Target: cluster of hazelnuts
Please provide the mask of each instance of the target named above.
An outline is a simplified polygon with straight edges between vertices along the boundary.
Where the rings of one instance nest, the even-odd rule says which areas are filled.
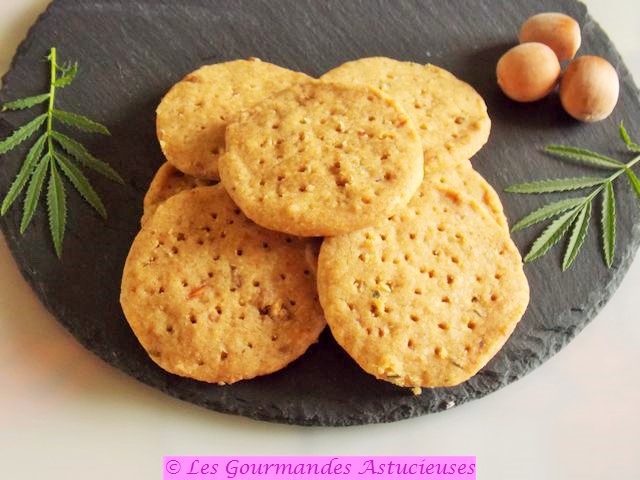
[[[562,105],[568,114],[580,121],[592,122],[601,120],[609,116],[617,103],[619,92],[619,80],[615,69],[610,63],[601,57],[588,55],[573,59],[582,42],[579,24],[572,18],[562,13],[541,13],[531,17],[523,24],[519,33],[519,44],[508,51],[499,59],[497,66],[497,75],[498,85],[509,98],[519,102],[531,102],[541,99],[553,91],[560,81],[559,94]],[[570,61],[564,72],[561,76],[561,62]]]

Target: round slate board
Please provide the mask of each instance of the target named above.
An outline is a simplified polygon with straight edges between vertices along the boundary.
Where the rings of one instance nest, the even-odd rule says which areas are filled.
[[[638,92],[614,47],[583,6],[575,1],[546,0],[533,3],[526,0],[465,1],[369,0],[231,0],[203,1],[136,0],[91,1],[57,0],[43,14],[18,50],[0,96],[1,102],[45,91],[48,84],[47,62],[42,61],[51,45],[58,47],[61,58],[80,61],[80,73],[73,86],[59,94],[58,107],[83,113],[108,125],[113,137],[80,136],[92,153],[113,165],[127,181],[125,187],[91,176],[111,215],[105,223],[70,189],[68,229],[62,262],[54,256],[43,207],[39,209],[31,227],[23,237],[18,232],[20,209],[16,204],[0,224],[23,274],[48,309],[83,345],[117,368],[166,393],[211,409],[272,421],[308,425],[346,425],[392,421],[446,409],[494,391],[518,379],[550,357],[576,335],[608,300],[630,265],[640,238],[638,209],[631,189],[621,181],[618,186],[618,245],[614,268],[606,270],[601,257],[596,218],[581,255],[568,273],[560,273],[560,248],[525,269],[533,291],[529,309],[505,347],[479,374],[459,387],[425,390],[420,397],[366,375],[335,344],[328,333],[299,360],[279,373],[225,387],[202,383],[167,374],[150,361],[128,327],[118,302],[122,267],[131,242],[138,229],[144,191],[162,158],[155,135],[155,108],[164,92],[186,73],[204,64],[253,56],[316,76],[349,59],[378,55],[442,66],[473,85],[485,97],[493,123],[490,141],[474,160],[474,165],[500,191],[510,184],[548,176],[583,175],[586,170],[542,155],[541,148],[550,142],[581,145],[606,153],[621,154],[615,126],[623,119],[631,132],[640,131]],[[518,27],[525,18],[540,11],[564,11],[580,21],[584,41],[580,53],[603,55],[618,69],[622,84],[620,102],[611,118],[595,125],[578,124],[563,113],[556,95],[527,106],[508,101],[495,86],[494,67],[500,55],[515,43]],[[511,222],[545,202],[541,197],[501,194]],[[0,192],[6,192],[26,151],[25,147],[4,156],[0,170]],[[33,110],[0,116],[1,139],[34,114]],[[540,226],[515,235],[517,244],[523,251],[541,230]]]

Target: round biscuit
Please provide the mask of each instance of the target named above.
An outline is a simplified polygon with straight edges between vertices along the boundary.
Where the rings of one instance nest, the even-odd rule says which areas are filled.
[[[239,112],[252,106],[259,101],[295,83],[308,80],[308,76],[302,73],[293,71],[257,59],[239,60],[204,66],[190,73],[172,87],[157,107],[156,130],[161,148],[168,161],[184,173],[200,178],[218,179],[218,159],[224,151],[224,135],[227,124],[235,118]]]
[[[520,256],[507,232],[496,223],[477,202],[464,194],[425,183],[405,210],[379,225],[346,235],[325,239],[320,252],[318,271],[318,290],[327,321],[336,340],[364,370],[378,378],[406,388],[456,386],[477,373],[501,348],[526,310],[530,293]]]
[[[370,87],[325,83],[315,81],[295,85],[273,96],[241,114],[238,121],[228,126],[226,136],[226,153],[219,161],[221,180],[234,200],[248,217],[264,227],[300,236],[326,236],[348,232],[377,223],[405,206],[422,181],[423,167],[421,143],[411,120],[393,99]]]
[[[325,325],[316,290],[315,276],[306,261],[309,250],[308,241],[263,229],[246,218],[232,201],[221,185],[185,190],[162,203],[134,240],[124,268],[120,301],[126,317],[134,333],[153,361],[169,372],[203,381],[227,384],[277,371],[303,354],[317,339]]]
[[[320,80],[372,85],[398,101],[414,122],[422,141],[424,152],[425,166],[428,170],[433,162],[444,162],[448,164],[460,163],[472,157],[487,142],[491,124],[484,100],[470,85],[460,80],[446,70],[431,64],[425,65],[382,57],[369,57],[345,63],[324,74]]]
[[[183,191],[202,186],[208,186],[217,182],[211,180],[199,179],[182,172],[166,161],[157,171],[152,180],[143,201],[143,215],[141,219],[141,225],[144,225],[156,210],[159,205],[172,196]]]
[[[478,202],[494,219],[497,223],[507,231],[509,231],[508,221],[504,212],[503,206],[498,194],[495,190],[484,178],[484,177],[473,168],[470,162],[464,162],[454,166],[426,171],[424,182],[429,182],[431,185],[438,186],[465,193]]]

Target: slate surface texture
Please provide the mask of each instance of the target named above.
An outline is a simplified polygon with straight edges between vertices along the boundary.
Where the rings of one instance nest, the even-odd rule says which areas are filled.
[[[611,42],[579,2],[565,0],[425,1],[411,0],[196,0],[177,2],[166,0],[55,0],[37,22],[19,48],[0,94],[1,102],[45,91],[48,84],[46,53],[55,45],[62,60],[78,60],[81,70],[73,86],[59,94],[58,107],[73,110],[105,123],[112,130],[112,137],[80,136],[92,153],[113,165],[127,181],[123,187],[89,174],[111,214],[105,223],[68,187],[70,212],[62,262],[55,258],[43,207],[39,209],[26,235],[18,235],[21,205],[16,204],[0,223],[18,265],[45,306],[83,345],[117,368],[166,393],[210,409],[270,421],[307,425],[347,425],[392,421],[444,410],[490,393],[522,377],[566,345],[606,303],[628,269],[640,240],[638,208],[631,189],[621,181],[616,189],[619,217],[617,256],[613,269],[605,269],[600,251],[599,228],[595,218],[582,253],[569,273],[560,273],[561,248],[525,268],[533,291],[529,310],[504,348],[475,378],[455,388],[426,390],[419,396],[367,376],[335,345],[327,331],[302,359],[277,374],[224,387],[197,382],[167,374],[149,360],[128,327],[118,302],[121,271],[130,244],[137,231],[145,188],[163,159],[155,135],[155,108],[165,91],[186,73],[204,64],[252,56],[316,76],[349,59],[378,55],[442,66],[474,86],[485,97],[493,124],[490,141],[472,162],[500,193],[509,184],[549,177],[595,173],[545,156],[540,150],[549,143],[580,145],[605,153],[621,155],[616,129],[622,119],[632,133],[640,132],[639,93]],[[494,69],[499,56],[516,42],[518,27],[529,15],[543,11],[562,11],[578,19],[584,39],[579,53],[605,56],[617,69],[621,79],[621,97],[613,116],[592,126],[575,122],[562,111],[556,94],[534,104],[517,104],[505,98],[496,86]],[[501,195],[511,223],[545,201],[538,196]],[[29,145],[23,147],[2,157],[0,172],[0,193],[4,196]],[[31,111],[0,115],[1,139],[35,113]],[[519,248],[524,252],[543,227],[536,227],[514,235]]]

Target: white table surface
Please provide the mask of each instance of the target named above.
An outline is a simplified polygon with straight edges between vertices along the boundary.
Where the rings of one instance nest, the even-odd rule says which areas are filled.
[[[174,399],[141,384],[109,366],[81,347],[42,307],[18,271],[0,235],[0,478],[16,480],[45,477],[51,479],[142,479],[161,478],[161,455],[176,454],[246,455],[251,454],[334,454],[477,455],[480,479],[640,479],[637,461],[640,450],[640,347],[640,319],[636,286],[640,284],[640,258],[636,260],[615,296],[593,322],[564,350],[525,378],[485,398],[442,413],[390,424],[345,428],[307,428],[276,425],[215,413]],[[617,46],[636,79],[640,80],[640,4],[635,0],[589,0],[587,5]],[[0,5],[0,72],[5,72],[17,46],[48,0],[1,0]]]

